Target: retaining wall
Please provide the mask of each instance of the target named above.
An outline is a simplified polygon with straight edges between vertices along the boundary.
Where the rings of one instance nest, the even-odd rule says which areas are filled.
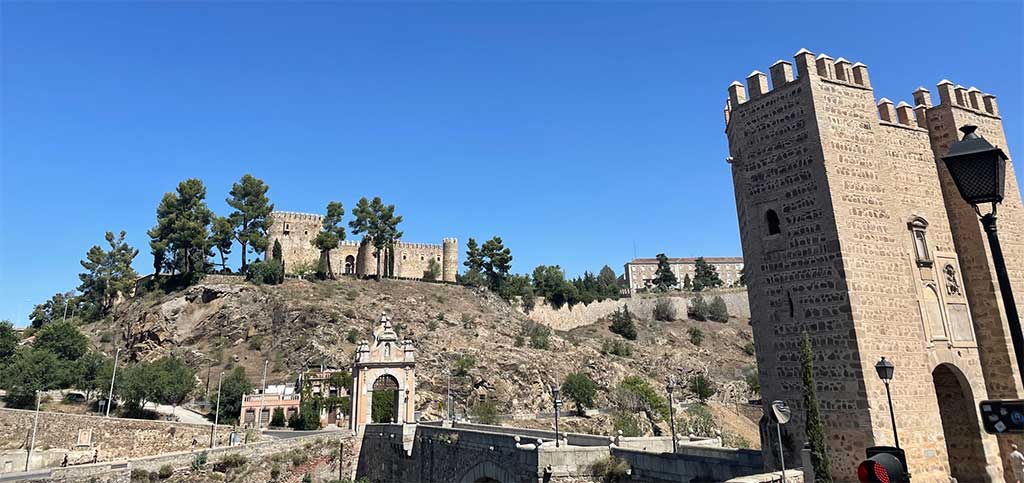
[[[644,318],[651,318],[656,301],[660,298],[669,298],[680,317],[685,315],[691,299],[698,294],[691,292],[674,292],[667,294],[658,295],[652,294],[642,294],[616,300],[606,300],[585,305],[577,304],[571,308],[565,306],[555,310],[542,299],[538,298],[533,309],[528,315],[531,320],[555,329],[565,331],[594,323],[624,306],[628,306],[630,311]],[[715,296],[721,296],[725,302],[731,316],[746,319],[751,318],[746,289],[738,288],[736,289],[725,289],[701,292],[700,295],[709,301]]]

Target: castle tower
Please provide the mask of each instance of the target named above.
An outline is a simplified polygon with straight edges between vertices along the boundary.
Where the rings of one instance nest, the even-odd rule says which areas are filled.
[[[377,267],[375,253],[375,249],[368,237],[364,237],[359,246],[356,261],[356,273],[360,276],[375,276],[377,272]]]
[[[275,211],[270,214],[272,223],[268,231],[269,244],[265,254],[265,259],[271,259],[274,240],[279,241],[282,247],[282,255],[285,262],[285,268],[288,273],[293,273],[297,264],[302,263],[312,263],[314,267],[319,258],[319,251],[311,242],[322,228],[323,216],[313,214],[279,211]]]
[[[444,238],[442,244],[443,248],[442,259],[442,280],[446,282],[456,282],[458,267],[458,254],[459,248],[457,238]]]
[[[990,273],[981,240],[971,245],[961,231],[981,232],[976,218],[956,217],[957,192],[937,166],[935,139],[952,141],[952,127],[937,128],[944,107],[927,108],[927,92],[914,92],[916,107],[875,97],[865,65],[802,50],[795,55],[796,77],[792,63],[780,60],[770,67],[770,76],[757,71],[728,87],[725,116],[763,400],[785,400],[795,409],[786,450],[793,456],[805,443],[799,346],[805,332],[812,341],[817,392],[836,482],[850,479],[867,446],[894,444],[884,386],[875,374],[874,365],[883,355],[897,365],[892,390],[900,441],[915,481],[948,482],[951,475],[970,482],[985,474],[990,482],[1003,478],[997,439],[980,431],[977,403],[988,397],[990,386],[1015,386],[1008,337],[992,326],[1000,325],[981,304],[997,304],[992,283],[979,283],[973,271]],[[1023,227],[1015,183],[1008,183],[1009,203],[1018,210],[1007,223],[1010,230]],[[976,108],[970,114],[990,121],[986,136],[997,130],[991,110]],[[763,436],[765,457],[774,462],[777,443]],[[1005,147],[1000,128],[989,140]],[[1008,266],[1024,267],[1024,258],[1007,259]],[[969,106],[973,95],[965,88],[960,96]],[[977,106],[985,106],[985,96],[976,91]],[[956,90],[946,90],[948,98],[956,99]],[[1024,256],[1019,241],[1014,256]],[[990,367],[986,359],[1005,360]]]

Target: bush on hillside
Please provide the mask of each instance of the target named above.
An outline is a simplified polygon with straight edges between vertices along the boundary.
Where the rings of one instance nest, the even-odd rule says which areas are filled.
[[[481,424],[494,425],[498,423],[498,413],[497,404],[494,400],[486,399],[481,401],[475,406],[473,408],[471,412],[474,422]]]
[[[694,346],[700,346],[704,338],[703,332],[699,328],[695,327],[688,328],[688,333],[690,341]]]
[[[611,332],[618,334],[627,339],[636,341],[637,333],[632,313],[628,311],[628,306],[624,306],[622,309],[618,309],[612,313],[609,317],[611,324],[609,328]]]
[[[677,317],[676,311],[670,300],[667,298],[661,298],[656,301],[653,311],[653,316],[655,320],[668,322],[675,321]]]
[[[283,267],[280,261],[272,260],[266,261],[256,261],[249,264],[247,268],[246,279],[258,285],[263,284],[273,285],[282,283],[284,278]]]
[[[701,295],[697,294],[692,299],[688,308],[688,314],[690,318],[700,321],[708,320],[711,313],[710,308],[708,304]]]
[[[724,300],[719,296],[715,296],[709,305],[707,319],[718,322],[727,322],[729,317],[728,309]]]

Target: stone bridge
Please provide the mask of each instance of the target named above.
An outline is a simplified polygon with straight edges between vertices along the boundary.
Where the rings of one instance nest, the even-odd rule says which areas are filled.
[[[563,433],[560,445],[555,447],[554,432],[503,427],[457,423],[453,427],[439,423],[422,423],[418,425],[374,424],[365,426],[356,472],[356,477],[367,477],[372,482],[536,483],[545,482],[582,483],[601,482],[603,475],[597,473],[593,465],[612,456],[625,460],[631,466],[629,481],[662,482],[717,482],[764,472],[761,452],[741,449],[721,448],[719,439],[682,438],[677,453],[671,453],[671,438],[613,438],[595,435]]]

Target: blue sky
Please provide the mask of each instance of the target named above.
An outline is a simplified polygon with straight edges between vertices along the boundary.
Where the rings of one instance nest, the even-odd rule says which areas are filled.
[[[322,212],[328,200],[341,200],[349,211],[358,197],[379,195],[398,206],[407,240],[439,243],[443,236],[487,238],[499,234],[514,253],[513,270],[526,273],[539,264],[562,264],[572,275],[608,264],[618,271],[633,254],[685,256],[741,254],[722,115],[727,84],[804,48],[867,63],[876,96],[905,101],[919,84],[932,89],[943,78],[997,94],[1012,153],[1022,152],[1022,40],[1022,3],[799,4],[765,3],[283,3],[3,3],[0,7],[0,316],[23,325],[32,305],[78,285],[79,259],[108,231],[127,230],[130,242],[140,250],[135,269],[148,273],[151,263],[145,230],[154,224],[159,197],[189,176],[206,182],[211,209],[226,216],[229,185],[247,172],[265,180],[278,210]]]

